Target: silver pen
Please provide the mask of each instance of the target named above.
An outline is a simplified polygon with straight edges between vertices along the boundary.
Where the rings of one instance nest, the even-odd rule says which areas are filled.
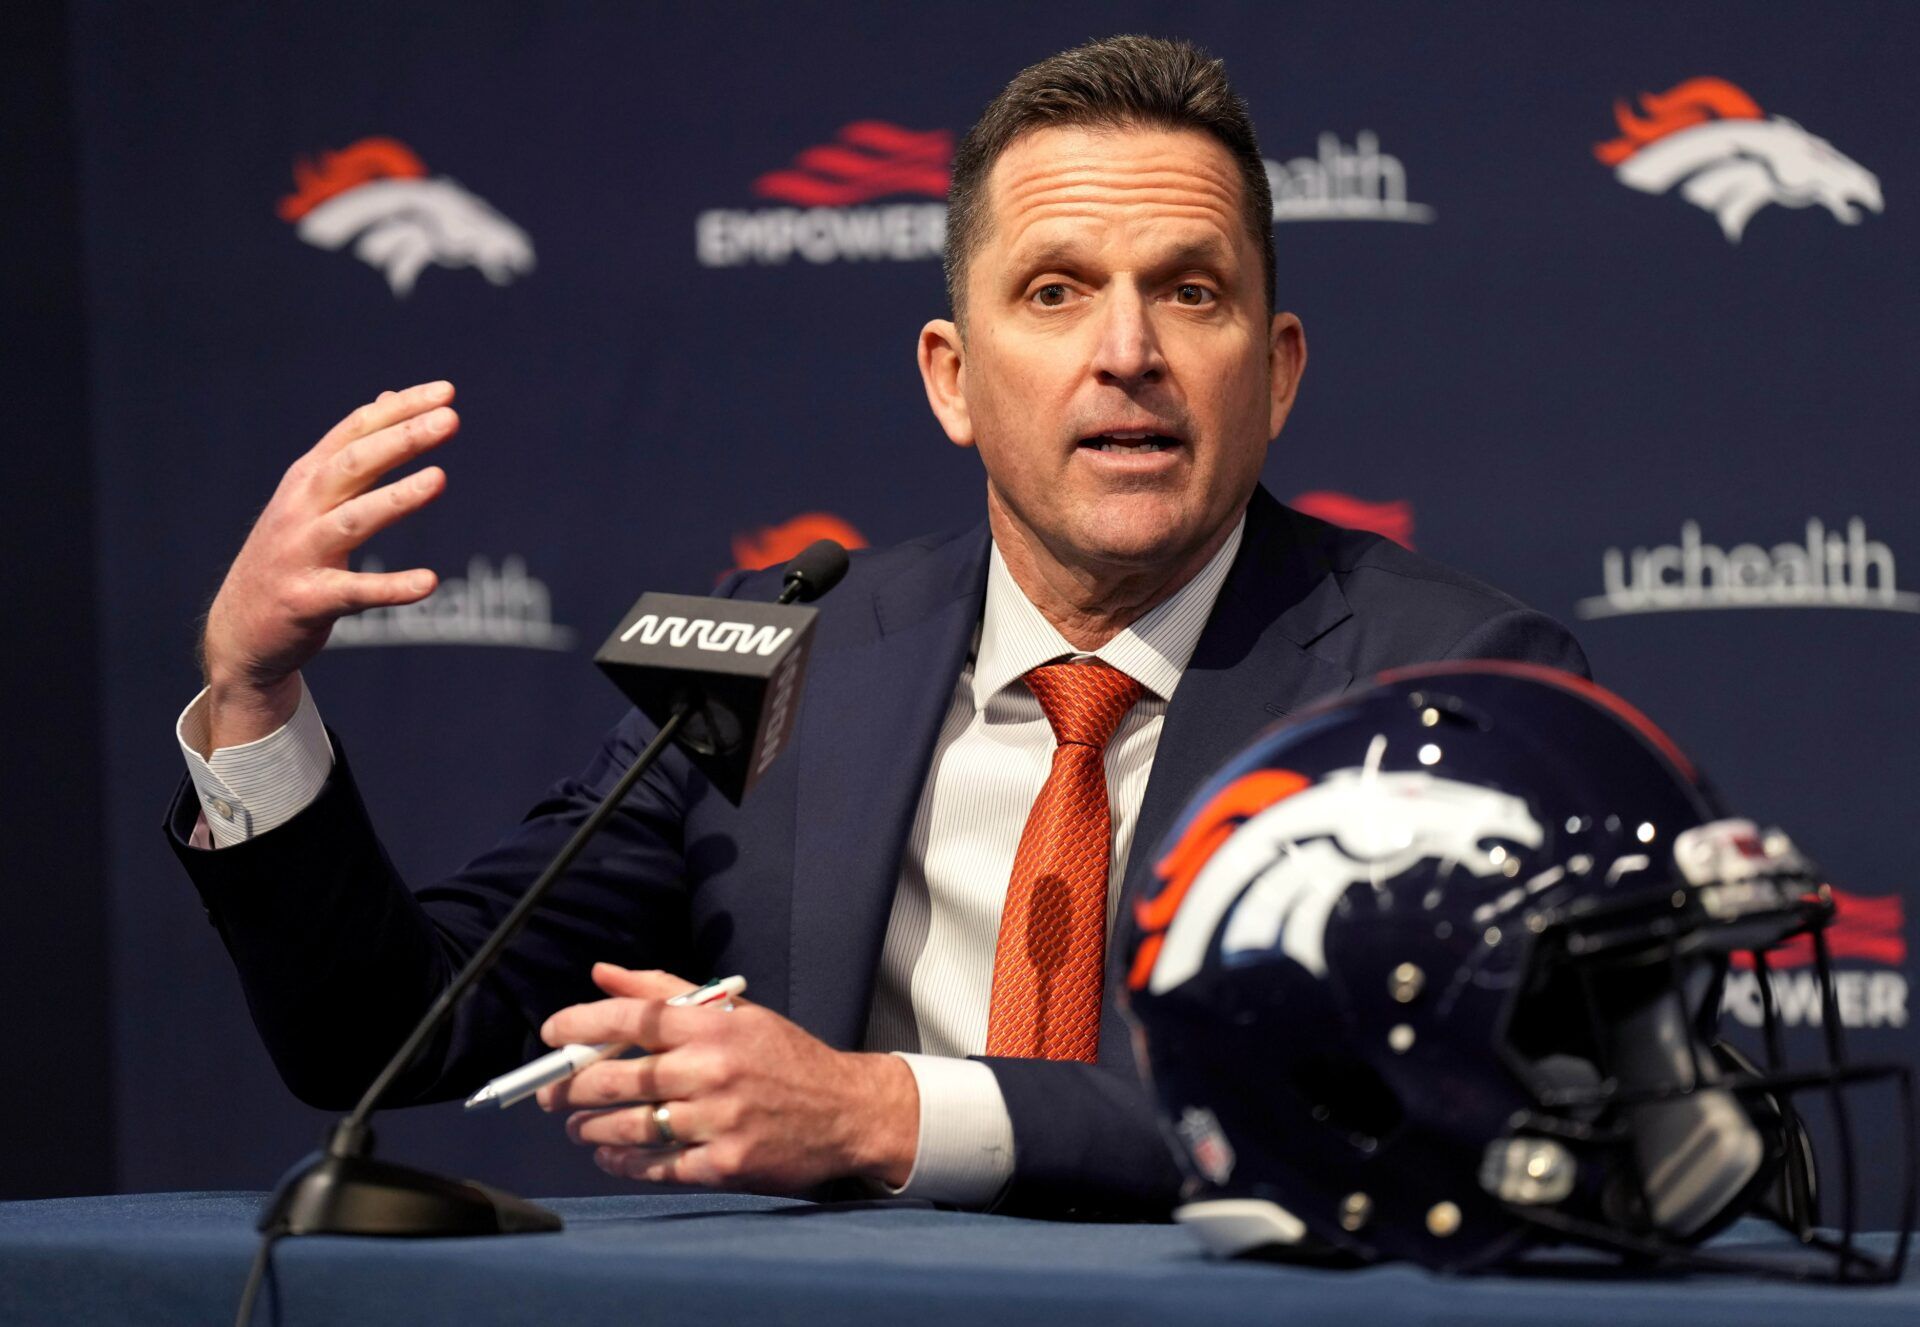
[[[465,1101],[465,1110],[474,1111],[491,1105],[504,1109],[529,1096],[548,1084],[567,1080],[592,1063],[621,1055],[634,1048],[628,1043],[568,1044],[491,1081]],[[744,993],[747,985],[744,977],[736,975],[717,979],[666,1001],[670,1006],[699,1006],[730,999]]]

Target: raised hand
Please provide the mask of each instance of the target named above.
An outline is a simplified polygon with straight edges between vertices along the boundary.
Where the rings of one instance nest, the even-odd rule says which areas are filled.
[[[566,1124],[572,1141],[595,1148],[595,1163],[609,1173],[637,1180],[767,1192],[795,1192],[834,1178],[857,1176],[903,1185],[911,1172],[917,1146],[919,1097],[912,1071],[897,1056],[836,1051],[771,1010],[741,1000],[737,1006],[671,1007],[664,1002],[692,985],[667,973],[631,971],[601,962],[593,967],[593,981],[615,998],[570,1007],[555,1014],[541,1030],[548,1045],[613,1041],[644,1046],[653,1054],[592,1064],[568,1081],[541,1089],[539,1100],[544,1110],[574,1109]],[[655,1105],[664,1106],[671,1137],[662,1136]]]
[[[451,383],[439,381],[383,394],[346,416],[290,467],[239,551],[209,612],[202,637],[202,661],[207,684],[210,745],[217,749],[253,741],[284,725],[299,703],[298,670],[324,646],[337,619],[368,608],[417,602],[433,591],[438,578],[425,568],[375,574],[348,571],[349,555],[369,537],[431,502],[445,487],[445,473],[436,465],[376,488],[380,478],[452,437],[458,427]]]

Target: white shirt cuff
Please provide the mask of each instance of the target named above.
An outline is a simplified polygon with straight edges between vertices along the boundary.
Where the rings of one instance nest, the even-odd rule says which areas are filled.
[[[919,1133],[915,1162],[904,1187],[891,1191],[898,1196],[924,1199],[961,1207],[984,1208],[996,1199],[1014,1171],[1014,1141],[1011,1121],[996,1077],[989,1065],[967,1059],[895,1052],[914,1073],[919,1095]]]
[[[204,754],[210,742],[205,689],[188,704],[176,722],[176,735],[215,847],[224,848],[267,832],[291,819],[316,799],[331,771],[334,750],[303,678],[299,704],[290,720],[277,731],[252,742]]]

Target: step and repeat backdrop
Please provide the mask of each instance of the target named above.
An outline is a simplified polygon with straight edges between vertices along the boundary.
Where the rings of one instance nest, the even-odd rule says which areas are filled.
[[[180,767],[171,724],[195,690],[194,623],[281,471],[344,413],[388,387],[452,378],[465,425],[440,456],[450,487],[428,512],[374,540],[359,566],[434,566],[444,581],[430,601],[344,623],[308,675],[403,869],[424,883],[504,832],[547,782],[578,767],[623,706],[587,655],[640,590],[702,592],[733,567],[773,563],[820,534],[873,545],[981,519],[982,472],[931,419],[913,363],[917,329],[945,312],[939,263],[950,150],[994,91],[1032,59],[1116,30],[1187,36],[1222,57],[1253,110],[1273,187],[1279,304],[1302,316],[1312,353],[1299,404],[1265,471],[1274,494],[1327,518],[1373,529],[1504,587],[1575,629],[1603,680],[1652,714],[1711,771],[1737,809],[1790,831],[1845,891],[1836,936],[1840,1013],[1857,1057],[1911,1059],[1920,649],[1920,339],[1914,331],[1920,168],[1913,69],[1920,10],[1888,5],[1400,4],[537,6],[471,4],[170,7],[80,3],[74,16],[98,523],[120,1179],[126,1189],[267,1187],[326,1121],[289,1098],[258,1047],[224,955],[158,830]],[[469,1121],[453,1105],[394,1113],[383,1128],[386,1152],[541,1194],[601,1191],[609,1182],[536,1111]],[[1773,977],[1798,1048],[1818,1037],[1810,967]],[[1757,977],[1735,972],[1726,996],[1732,1022],[1759,1022]],[[1876,1178],[1894,1141],[1890,1111],[1861,1121]]]

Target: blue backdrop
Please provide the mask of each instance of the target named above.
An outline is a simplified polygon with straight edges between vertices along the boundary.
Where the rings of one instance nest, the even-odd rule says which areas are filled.
[[[1898,573],[1920,550],[1913,437],[1918,177],[1913,55],[1920,15],[1911,5],[1159,4],[744,6],[131,6],[88,0],[71,11],[94,499],[117,1184],[128,1189],[262,1187],[316,1139],[324,1118],[293,1103],[258,1048],[223,953],[157,830],[179,763],[170,725],[195,688],[193,623],[282,469],[349,408],[386,388],[451,377],[464,420],[440,503],[369,547],[384,566],[433,565],[447,581],[430,607],[349,625],[308,674],[322,711],[344,737],[397,862],[420,879],[458,864],[585,755],[622,706],[585,657],[640,589],[702,590],[739,561],[769,561],[820,529],[879,543],[980,517],[981,473],[933,424],[912,361],[917,328],[944,311],[938,255],[947,151],[989,98],[1021,65],[1087,38],[1126,29],[1189,37],[1222,56],[1253,109],[1275,187],[1279,303],[1303,317],[1313,355],[1298,407],[1266,470],[1278,496],[1397,536],[1570,622],[1606,681],[1663,722],[1750,815],[1786,826],[1844,887],[1842,1001],[1859,1055],[1912,1058],[1904,901],[1913,894],[1917,598]],[[444,1106],[392,1115],[386,1151],[537,1193],[595,1192],[608,1182],[537,1113],[471,1120]],[[1780,978],[1800,1021],[1806,968]],[[1736,1017],[1758,1004],[1749,975],[1731,991]]]

